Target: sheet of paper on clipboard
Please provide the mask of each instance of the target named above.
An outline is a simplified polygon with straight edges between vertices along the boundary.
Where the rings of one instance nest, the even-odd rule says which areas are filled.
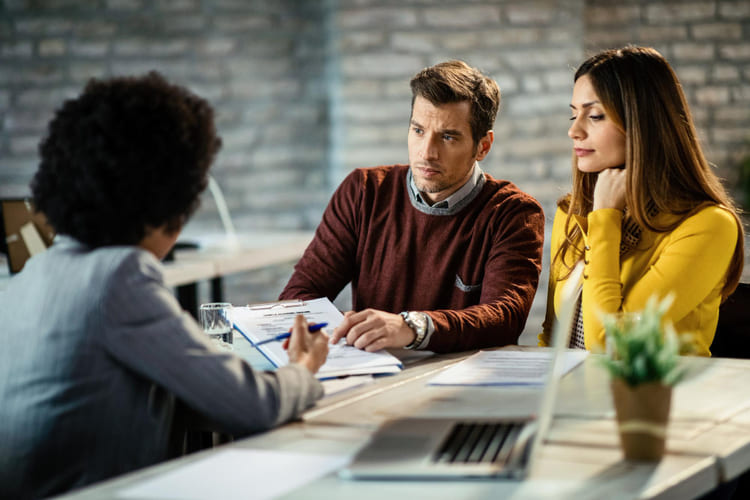
[[[233,308],[233,320],[236,330],[252,344],[273,337],[290,329],[297,314],[303,314],[310,323],[328,323],[327,330],[331,331],[344,320],[343,314],[326,298],[309,300],[293,300],[251,305]],[[326,363],[320,369],[316,376],[321,379],[350,375],[375,374],[391,374],[401,371],[402,365],[399,359],[384,350],[371,353],[346,345],[343,339],[336,345],[331,345]],[[283,366],[289,363],[288,355],[282,346],[282,342],[271,342],[256,347],[276,367]]]

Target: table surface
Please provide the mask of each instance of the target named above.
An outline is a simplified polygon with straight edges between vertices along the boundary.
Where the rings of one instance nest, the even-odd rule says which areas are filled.
[[[236,239],[228,237],[224,234],[203,234],[199,236],[184,235],[180,241],[192,241],[199,244],[201,248],[176,250],[174,261],[164,263],[164,279],[167,286],[177,286],[240,272],[255,270],[264,267],[285,262],[298,260],[314,236],[312,231],[254,231],[239,234]]]
[[[559,387],[553,426],[529,475],[524,481],[492,480],[433,481],[357,481],[341,479],[335,474],[330,474],[286,494],[283,498],[369,499],[414,497],[435,499],[462,498],[591,498],[695,498],[709,491],[721,482],[733,478],[750,467],[750,406],[746,390],[750,381],[750,360],[685,358],[691,371],[687,379],[674,389],[666,456],[655,464],[624,461],[618,443],[607,375],[592,355],[585,362],[563,378]],[[425,384],[432,376],[464,358],[468,352],[405,361],[406,369],[397,375],[378,378],[371,383],[325,398],[305,413],[301,421],[293,422],[272,431],[145,469],[79,491],[67,497],[76,499],[113,498],[123,489],[229,449],[270,450],[351,456],[364,445],[379,425],[388,419],[403,416],[469,416],[526,414],[536,408],[541,389],[526,387],[442,387]],[[238,344],[238,354],[252,356],[242,344]],[[513,349],[536,350],[541,348],[513,346]]]
[[[235,239],[222,234],[185,235],[180,240],[198,243],[200,248],[175,251],[175,260],[163,263],[164,280],[167,286],[178,286],[197,282],[240,272],[250,271],[276,264],[298,260],[315,234],[311,231],[269,231],[242,232]],[[0,253],[0,290],[4,289],[10,277],[5,257]]]

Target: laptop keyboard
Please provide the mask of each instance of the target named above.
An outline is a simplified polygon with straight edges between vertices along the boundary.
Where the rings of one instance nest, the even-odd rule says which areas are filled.
[[[525,423],[490,423],[486,424],[474,423],[460,423],[455,425],[448,437],[433,458],[436,463],[492,463],[496,462],[505,463]]]

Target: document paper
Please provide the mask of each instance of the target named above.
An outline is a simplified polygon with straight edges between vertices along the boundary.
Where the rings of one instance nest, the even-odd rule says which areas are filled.
[[[235,307],[232,312],[235,329],[239,332],[252,344],[289,331],[297,314],[303,314],[310,323],[327,323],[329,332],[344,320],[343,314],[326,298],[303,301],[299,300],[250,305],[246,307]],[[320,379],[351,375],[395,373],[401,371],[402,365],[399,359],[384,350],[376,352],[367,352],[345,344],[343,338],[338,344],[330,346],[329,353],[326,362],[316,375]],[[256,347],[274,366],[284,366],[290,362],[287,353],[282,346],[283,342],[272,342]]]
[[[498,351],[481,351],[445,370],[429,381],[429,385],[467,385],[471,386],[494,385],[541,385],[545,382],[550,362],[552,358],[553,352],[496,350]],[[589,352],[582,350],[571,350],[566,352],[560,361],[562,365],[560,372],[561,376],[571,370],[583,361]]]
[[[297,453],[268,450],[227,449],[143,481],[118,492],[116,497],[128,499],[191,500],[220,499],[224,500],[267,499],[275,498],[294,490],[345,465],[350,457],[343,455],[326,455]]]

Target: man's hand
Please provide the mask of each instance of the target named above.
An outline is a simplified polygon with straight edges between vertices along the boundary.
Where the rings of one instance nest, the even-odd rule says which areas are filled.
[[[415,340],[416,334],[404,321],[400,315],[372,309],[366,309],[359,312],[346,312],[344,320],[334,331],[331,337],[331,343],[338,343],[341,338],[345,338],[347,344],[369,352],[373,352],[385,348],[395,348],[407,346]]]
[[[314,375],[325,362],[328,354],[328,342],[329,336],[322,330],[312,333],[308,332],[308,324],[303,315],[296,315],[292,331],[291,336],[284,345],[288,352],[290,362],[300,364],[304,366]]]

